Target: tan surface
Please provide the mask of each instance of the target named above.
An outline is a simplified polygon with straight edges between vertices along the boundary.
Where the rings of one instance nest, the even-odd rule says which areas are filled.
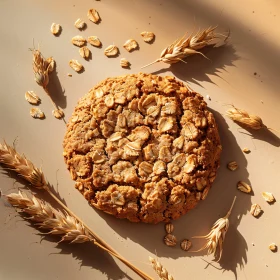
[[[279,252],[271,253],[267,247],[272,241],[279,245],[279,201],[270,206],[261,198],[260,191],[271,191],[279,199],[280,139],[265,131],[254,132],[253,138],[249,136],[235,124],[222,116],[227,108],[223,105],[231,103],[260,115],[268,126],[279,130],[279,74],[280,70],[279,57],[280,41],[279,37],[280,1],[167,1],[162,0],[148,1],[42,1],[10,1],[0,1],[1,67],[0,122],[0,136],[10,143],[18,136],[18,150],[24,153],[38,165],[42,165],[48,180],[56,187],[68,206],[119,252],[150,275],[155,275],[148,263],[148,255],[157,254],[161,261],[177,279],[235,279],[235,274],[238,279],[277,279],[279,275]],[[132,224],[126,221],[121,221],[90,208],[84,199],[74,188],[61,154],[65,125],[51,116],[52,107],[50,102],[33,80],[30,49],[33,39],[40,44],[44,56],[53,56],[57,62],[57,75],[52,76],[53,83],[49,90],[56,93],[56,101],[64,110],[68,119],[78,99],[97,82],[107,77],[126,73],[139,72],[142,65],[150,62],[157,57],[165,46],[187,31],[191,32],[196,26],[205,27],[219,23],[219,31],[231,28],[231,44],[225,47],[205,51],[210,61],[198,56],[189,58],[187,66],[181,63],[170,68],[164,64],[157,64],[145,70],[161,74],[173,74],[179,79],[192,81],[191,86],[205,96],[209,94],[213,100],[208,102],[218,121],[223,147],[221,166],[218,177],[206,201],[174,223],[176,236],[179,240],[207,233],[213,222],[227,211],[234,195],[238,197],[231,218],[231,223],[224,247],[224,253],[221,263],[222,271],[208,265],[201,258],[205,253],[185,253],[179,247],[169,248],[163,245],[164,225]],[[140,279],[121,264],[92,246],[60,244],[56,249],[55,238],[48,238],[42,241],[36,230],[20,219],[15,212],[0,201],[0,279],[136,279]],[[77,47],[71,45],[70,39],[78,34],[99,36],[104,48],[113,43],[120,47],[121,55],[117,58],[106,58],[102,50],[91,47],[93,59],[86,63],[79,55]],[[40,107],[48,117],[42,121],[32,119],[29,115],[30,105],[23,99],[26,90],[35,90],[43,100]],[[86,11],[93,6],[98,10],[102,19],[98,26],[87,20],[88,28],[81,33],[74,26],[75,20],[80,17],[86,20]],[[22,185],[1,174],[1,188],[4,194],[16,189]],[[254,197],[236,191],[236,182],[241,179],[252,184],[254,191]],[[122,44],[131,37],[139,42],[140,50],[130,53],[122,48]],[[76,58],[85,65],[85,72],[79,75],[69,68],[68,61]],[[252,202],[261,204],[264,214],[258,219],[253,218],[248,211]],[[156,35],[156,41],[151,45],[142,42],[140,31],[152,30]],[[61,23],[63,30],[58,39],[49,32],[52,22]],[[236,160],[241,167],[235,172],[228,171],[224,165],[231,160]],[[132,63],[131,70],[122,69],[119,65],[120,57],[125,57]],[[253,151],[246,155],[240,150],[246,146]],[[203,244],[196,240],[194,250]],[[73,78],[68,77],[66,73],[73,73]]]

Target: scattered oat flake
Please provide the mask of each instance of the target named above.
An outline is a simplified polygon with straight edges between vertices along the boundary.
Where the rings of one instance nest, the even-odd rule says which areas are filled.
[[[72,74],[68,73],[67,76],[72,77]]]
[[[235,162],[237,161],[231,161],[233,162],[229,162],[227,165],[228,169],[232,171],[235,171],[238,167],[237,163]]]
[[[51,28],[50,29],[52,34],[54,35],[58,35],[61,30],[61,26],[60,25],[56,23],[52,23]]]
[[[96,36],[89,36],[87,42],[96,47],[100,47],[102,44],[98,37]]]
[[[85,26],[85,22],[79,18],[75,21],[74,26],[79,29],[83,29]]]
[[[87,14],[89,20],[95,23],[99,22],[100,18],[99,13],[98,14],[97,10],[93,9],[90,9]]]
[[[130,64],[125,58],[121,58],[120,63],[121,67],[125,67],[123,68],[128,67],[130,66]]]
[[[30,115],[34,118],[42,119],[45,118],[45,114],[38,108],[34,108],[34,107],[30,109]]]
[[[104,54],[109,57],[112,56],[113,56],[117,55],[119,51],[117,47],[114,45],[110,45],[104,50]]]
[[[261,205],[256,204],[252,204],[250,211],[250,212],[254,217],[258,217],[262,212],[262,210],[260,206]]]
[[[270,203],[274,202],[275,200],[275,199],[272,193],[268,192],[262,192],[262,195],[265,200],[266,201]]]
[[[85,46],[84,46],[80,48],[79,51],[80,55],[84,58],[86,59],[89,58],[90,54],[90,52],[89,48],[88,48]]]
[[[25,98],[30,104],[37,105],[39,104],[41,100],[36,94],[34,91],[27,91],[25,94]]]
[[[86,42],[86,38],[85,40],[82,36],[78,35],[76,36],[74,36],[71,41],[72,43],[73,44],[80,47],[83,46]]]
[[[277,245],[275,243],[272,243],[269,245],[269,249],[273,252],[277,251]]]
[[[182,250],[187,251],[191,248],[192,244],[190,240],[186,239],[185,239],[181,241],[180,245]]]
[[[82,70],[83,70],[83,65],[81,64],[76,60],[73,59],[69,61],[69,65],[74,71],[79,72]]]
[[[138,46],[138,42],[137,44],[136,40],[132,39],[130,39],[126,41],[123,46],[126,50],[130,52],[131,51],[135,50]]]
[[[245,193],[250,193],[252,189],[250,188],[252,187],[243,181],[239,181],[237,184],[237,186],[238,190],[239,190]]]
[[[251,152],[250,149],[246,148],[245,147],[242,151],[245,153],[247,153],[247,154]]]
[[[210,101],[211,101],[211,97],[208,95],[206,95],[206,98]]]
[[[143,31],[145,32],[141,32],[141,36],[142,36],[144,41],[147,42],[151,42],[155,37],[154,33],[153,32]]]
[[[52,113],[55,118],[60,119],[64,117],[64,113],[63,110],[59,109],[55,109],[57,110],[53,110]]]

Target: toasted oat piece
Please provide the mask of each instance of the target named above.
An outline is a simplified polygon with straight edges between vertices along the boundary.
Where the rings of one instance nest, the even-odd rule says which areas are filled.
[[[233,162],[229,162],[227,165],[227,168],[232,171],[235,171],[238,167],[238,165],[236,161],[231,161]]]
[[[118,47],[117,47],[114,45],[110,45],[104,50],[104,54],[108,57],[114,56],[118,54],[119,51]]]
[[[247,154],[251,152],[250,149],[246,148],[245,147],[242,151]]]
[[[126,41],[123,46],[126,50],[130,52],[131,51],[135,50],[138,46],[138,42],[137,44],[136,40],[132,39],[130,39]]]
[[[147,42],[151,42],[155,37],[154,33],[153,32],[143,31],[145,32],[141,32],[141,36],[142,36],[144,41]]]
[[[98,11],[94,9],[90,9],[87,14],[89,20],[95,23],[98,23],[100,21],[100,17],[98,12],[96,12]]]
[[[59,109],[55,109],[57,110],[53,110],[52,113],[55,118],[60,119],[64,117],[64,113],[63,110]]]
[[[266,201],[270,203],[274,202],[275,200],[275,199],[272,193],[268,192],[262,192],[262,195],[265,200]]]
[[[254,217],[258,217],[263,211],[260,206],[261,205],[256,204],[252,204],[250,211],[250,212]]]
[[[275,243],[272,243],[269,245],[269,249],[273,252],[277,251],[277,245]]]
[[[85,28],[85,24],[86,25],[84,21],[79,18],[75,21],[74,25],[76,28],[81,29]]]
[[[91,52],[90,51],[86,46],[84,46],[80,48],[79,51],[80,54],[83,58],[88,59],[90,55]]]
[[[181,241],[180,246],[182,250],[187,251],[191,248],[192,244],[192,242],[190,240],[186,239],[185,239]]]
[[[54,35],[58,35],[59,34],[61,30],[61,26],[60,25],[56,23],[52,23],[51,28],[50,29],[52,34]]]
[[[86,39],[79,35],[75,36],[74,36],[71,41],[73,45],[79,46],[80,47],[84,45],[85,45],[86,41]]]
[[[121,58],[120,63],[121,67],[125,68],[130,66],[130,65],[129,61],[124,58]]]
[[[30,115],[34,118],[42,119],[45,118],[45,114],[38,108],[33,107],[33,108],[30,109]]]
[[[37,105],[39,104],[41,100],[36,94],[34,91],[27,91],[25,94],[25,98],[30,104]]]
[[[82,71],[84,67],[83,66],[82,64],[81,64],[76,60],[73,59],[69,61],[69,65],[74,71],[78,72]]]
[[[250,188],[252,187],[243,181],[239,181],[237,184],[237,186],[238,190],[239,190],[245,193],[251,193],[252,188]]]
[[[87,42],[88,40],[88,43],[96,47],[100,47],[102,44],[98,37],[96,36],[89,36]]]

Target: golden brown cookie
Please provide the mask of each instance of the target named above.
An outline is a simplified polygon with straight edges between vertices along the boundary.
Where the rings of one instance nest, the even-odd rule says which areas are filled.
[[[69,122],[63,144],[65,161],[77,188],[89,202],[93,206],[118,218],[126,218],[134,222],[156,223],[176,219],[196,206],[199,200],[204,200],[215,178],[219,162],[221,150],[220,140],[216,123],[212,113],[207,110],[207,105],[200,94],[190,91],[184,84],[169,76],[164,77],[141,73],[106,79],[93,88],[79,101]]]

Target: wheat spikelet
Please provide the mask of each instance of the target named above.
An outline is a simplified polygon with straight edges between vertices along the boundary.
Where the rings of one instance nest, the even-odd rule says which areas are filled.
[[[247,111],[240,109],[239,109],[234,106],[233,107],[229,109],[226,111],[226,115],[235,122],[239,123],[247,127],[251,128],[255,130],[258,130],[262,128],[266,128],[266,127],[263,123],[262,119],[258,116],[254,115],[250,115]]]
[[[191,34],[187,38],[185,34],[182,38],[176,40],[170,45],[163,50],[159,58],[153,62],[149,64],[142,67],[144,68],[158,62],[164,62],[170,64],[176,63],[181,61],[184,62],[183,59],[190,55],[196,54],[200,54],[204,56],[199,50],[206,46],[210,45],[214,45],[213,40],[219,37],[215,32],[216,27],[210,27],[200,31],[195,34]]]
[[[149,257],[149,260],[152,265],[152,266],[154,270],[157,274],[159,276],[160,280],[174,280],[173,276],[170,274],[168,272],[161,264],[160,262],[159,262],[155,259],[151,257]]]
[[[29,182],[38,189],[47,188],[47,183],[44,175],[41,170],[41,169],[36,168],[31,161],[27,159],[24,155],[20,155],[15,149],[4,142],[5,143],[0,143],[0,163],[4,165],[10,169],[11,170],[16,172],[22,177]]]
[[[210,233],[204,236],[196,236],[192,238],[206,238],[207,241],[205,245],[200,249],[196,251],[189,251],[192,252],[198,252],[208,248],[207,255],[213,254],[215,258],[218,258],[216,262],[220,261],[222,255],[223,249],[223,245],[225,238],[227,232],[229,227],[229,219],[228,219],[235,203],[236,197],[235,197],[232,204],[230,209],[226,215],[225,217],[221,218],[216,221],[211,229]]]
[[[69,241],[72,243],[82,243],[90,241],[93,241],[93,239],[81,223],[79,222],[73,217],[68,214],[55,209],[48,203],[44,201],[37,198],[33,195],[32,198],[29,198],[26,193],[19,191],[19,193],[12,193],[6,196],[9,203],[13,206],[20,209],[21,212],[25,213],[29,216],[28,219],[35,223],[41,229],[48,230],[47,234],[56,235],[62,235],[60,242],[65,241]]]

